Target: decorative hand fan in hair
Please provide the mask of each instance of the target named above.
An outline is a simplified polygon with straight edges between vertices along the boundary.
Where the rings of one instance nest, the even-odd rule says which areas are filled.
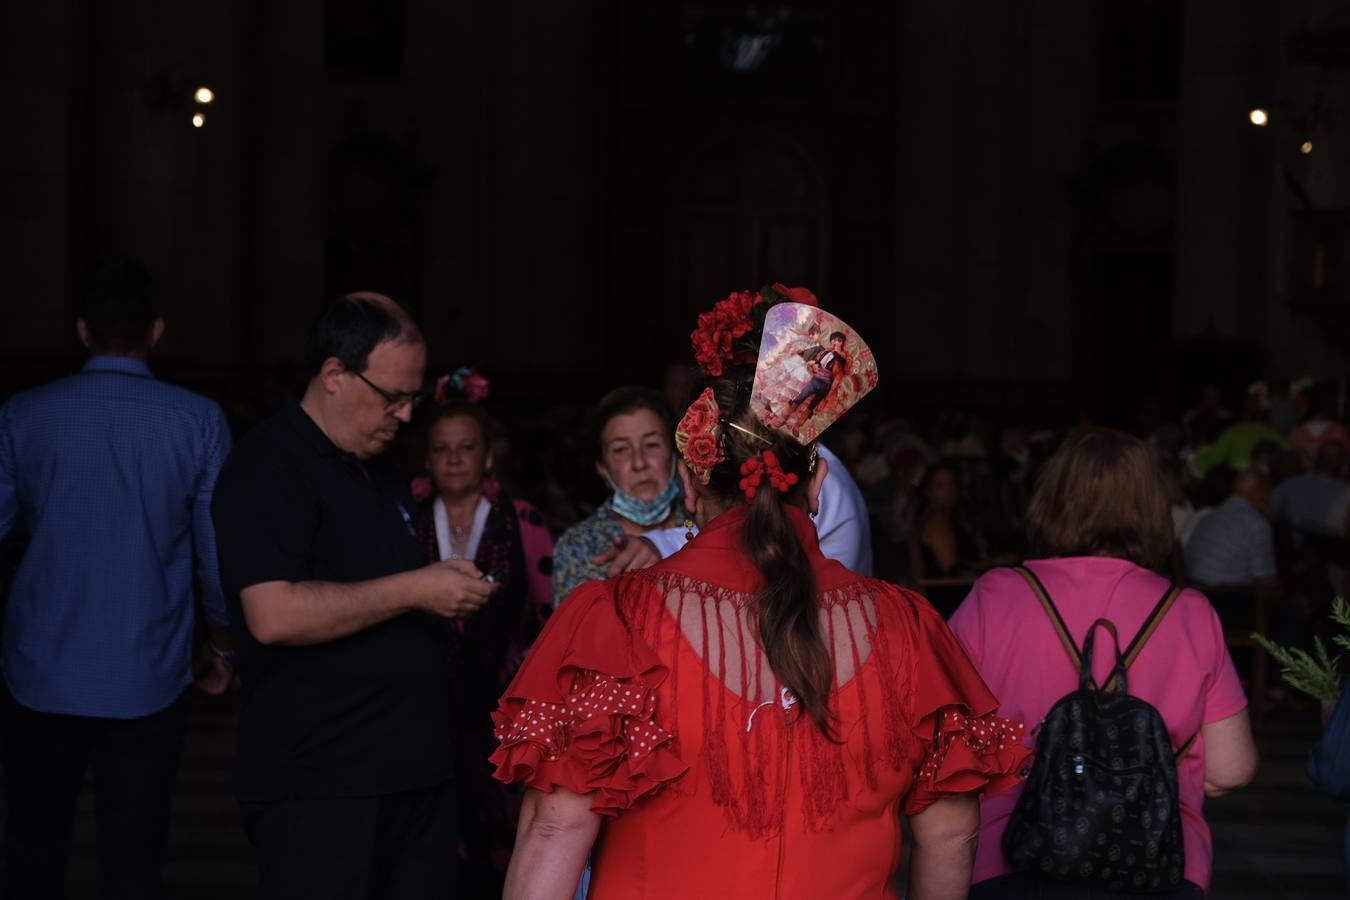
[[[874,356],[857,332],[836,316],[817,307],[796,303],[777,303],[767,311],[751,396],[751,408],[764,425],[807,445],[818,436],[878,384],[878,374]]]

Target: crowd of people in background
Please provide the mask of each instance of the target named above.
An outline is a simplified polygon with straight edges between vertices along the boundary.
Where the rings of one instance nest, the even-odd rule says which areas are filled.
[[[448,373],[429,397],[426,344],[407,314],[379,294],[338,298],[316,326],[303,396],[234,440],[216,403],[154,380],[145,360],[164,326],[136,269],[121,269],[95,288],[79,322],[92,361],[79,376],[16,397],[0,411],[0,535],[21,543],[24,562],[4,604],[4,756],[9,848],[5,884],[13,897],[59,894],[75,794],[90,764],[98,784],[105,879],[122,879],[129,897],[158,879],[189,684],[216,694],[242,682],[245,696],[236,787],[271,896],[347,896],[342,881],[381,885],[378,895],[444,895],[454,874],[432,858],[450,840],[465,897],[500,894],[515,840],[520,793],[492,779],[493,710],[552,613],[580,585],[670,556],[698,531],[683,503],[673,433],[699,382],[688,365],[672,366],[659,390],[616,381],[590,408],[516,412],[497,405],[479,374]],[[1138,447],[1161,472],[1171,522],[1148,552],[1097,563],[1091,572],[1040,570],[1054,594],[1091,593],[1079,583],[1128,571],[1143,594],[1169,582],[1242,591],[1276,588],[1269,626],[1283,641],[1305,643],[1350,577],[1350,449],[1344,384],[1306,380],[1248,384],[1234,414],[1216,385],[1203,386],[1192,409],[1139,435]],[[1055,541],[1032,546],[1048,526],[1031,501],[1048,463],[1082,423],[999,421],[951,409],[923,421],[865,402],[829,432],[819,450],[829,473],[812,502],[822,558],[924,593],[972,652],[983,608],[1005,588],[1006,567],[1035,555],[1073,556]],[[1031,722],[1053,697],[1020,697],[1015,680],[989,685]],[[1224,681],[1210,711],[1225,720],[1243,709],[1242,686]],[[93,600],[106,580],[119,584],[132,617]],[[104,510],[94,529],[73,530],[91,504]],[[111,674],[91,680],[79,674],[93,657]],[[88,558],[75,574],[58,558],[74,552]],[[1187,782],[1198,793],[1212,773],[1195,769]],[[1191,594],[1187,615],[1203,620],[1203,600]],[[1175,710],[1200,728],[1201,707]],[[981,860],[986,877],[1005,874],[997,863]],[[1205,664],[1222,669],[1222,641]],[[1240,745],[1251,732],[1211,740]],[[1273,684],[1261,701],[1285,699]]]

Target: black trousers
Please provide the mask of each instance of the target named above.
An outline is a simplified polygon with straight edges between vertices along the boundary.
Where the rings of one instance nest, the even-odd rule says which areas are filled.
[[[152,900],[163,897],[162,871],[168,832],[171,794],[185,732],[186,702],[183,697],[165,709],[144,717],[126,720],[72,716],[32,711],[16,701],[0,680],[0,769],[3,773],[7,806],[6,825],[7,854],[0,895],[9,900],[49,900],[64,897],[67,861],[75,808],[86,770],[92,769],[95,784],[102,896],[106,900]]]
[[[248,836],[259,851],[261,900],[293,900],[309,896],[329,900],[443,900],[454,897],[456,841],[456,811],[453,781],[427,788],[374,797],[337,797],[292,799],[243,805]]]

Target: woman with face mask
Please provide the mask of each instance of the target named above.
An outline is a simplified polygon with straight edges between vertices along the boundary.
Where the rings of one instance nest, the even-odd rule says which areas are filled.
[[[593,515],[562,533],[554,552],[553,601],[555,607],[575,587],[587,581],[607,578],[606,568],[593,562],[597,555],[613,546],[616,538],[674,526],[681,520],[679,479],[675,475],[672,419],[661,395],[652,389],[631,386],[617,388],[601,399],[592,415],[590,433],[595,443],[595,469],[612,494]]]

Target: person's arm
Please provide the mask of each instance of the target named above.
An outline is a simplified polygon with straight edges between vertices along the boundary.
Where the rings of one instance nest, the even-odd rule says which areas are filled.
[[[976,794],[970,793],[944,797],[910,818],[913,843],[910,862],[907,898],[911,900],[963,900],[969,891],[979,832],[979,808]]]
[[[9,535],[17,515],[17,489],[10,430],[13,426],[10,420],[9,406],[0,406],[0,542]]]
[[[1204,789],[1207,797],[1217,797],[1249,784],[1256,772],[1258,756],[1252,733],[1248,711],[1244,709],[1233,716],[1203,725],[1200,731],[1205,750],[1204,771]]]
[[[1340,697],[1326,719],[1322,736],[1310,752],[1307,764],[1307,772],[1312,783],[1332,798],[1343,801],[1350,800],[1350,689],[1343,689]]]
[[[416,608],[451,618],[467,616],[482,606],[498,585],[481,580],[474,564],[461,560],[449,560],[406,572],[355,583],[270,581],[245,587],[240,594],[245,621],[251,634],[262,644],[309,645],[338,639],[365,629]]]
[[[557,786],[551,794],[527,788],[521,807],[515,846],[506,877],[502,900],[569,900],[574,896],[587,856],[600,828],[600,816],[591,810],[592,795],[580,795]]]
[[[200,461],[192,502],[192,520],[193,542],[201,588],[202,604],[212,629],[212,640],[218,648],[229,650],[228,617],[220,575],[216,537],[211,511],[214,487],[233,443],[228,425],[220,408],[212,403],[209,417],[205,420],[203,440],[204,456]]]
[[[651,560],[647,565],[668,557],[679,551],[688,541],[686,535],[691,531],[697,532],[697,526],[683,526],[678,526],[645,532],[640,536],[641,540],[651,545],[657,555],[656,559]]]
[[[658,562],[665,556],[675,552],[677,548],[666,550],[659,548],[649,537],[660,532],[651,532],[644,535],[625,534],[614,538],[611,545],[593,558],[592,564],[606,568],[606,577],[613,577],[626,572],[646,568]],[[677,529],[667,529],[666,532],[672,532]]]

